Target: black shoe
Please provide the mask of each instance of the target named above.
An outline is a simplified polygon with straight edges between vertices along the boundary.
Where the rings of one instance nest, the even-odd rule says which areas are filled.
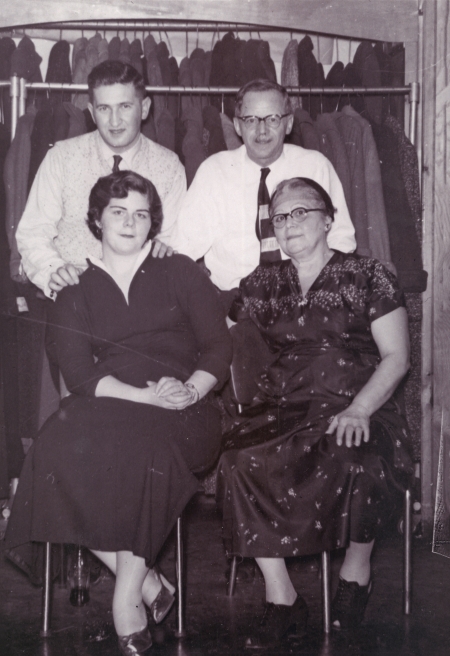
[[[142,656],[152,645],[152,641],[150,633],[147,627],[128,636],[118,636],[119,651],[124,656]]]
[[[308,608],[304,599],[299,595],[292,606],[274,604],[266,601],[263,617],[256,628],[255,626],[255,635],[246,639],[245,646],[248,649],[256,649],[267,648],[277,643],[286,635],[299,638],[305,635],[308,615]]]
[[[171,609],[174,603],[175,599],[174,595],[165,587],[163,583],[160,591],[152,603],[150,604],[149,609],[152,617],[155,623],[158,624],[162,622],[167,615]]]
[[[372,581],[366,586],[361,586],[356,582],[348,582],[340,577],[338,587],[332,603],[331,613],[333,626],[338,629],[349,630],[357,628],[363,620],[364,614],[372,588]]]

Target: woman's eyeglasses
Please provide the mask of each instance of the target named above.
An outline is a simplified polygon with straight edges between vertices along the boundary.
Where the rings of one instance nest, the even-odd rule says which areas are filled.
[[[323,208],[313,208],[307,209],[302,207],[298,207],[287,213],[280,213],[276,214],[271,218],[271,222],[274,228],[283,228],[287,221],[288,217],[291,217],[295,222],[299,224],[305,221],[308,216],[309,212],[320,211],[324,212],[326,210]]]
[[[254,128],[259,126],[260,121],[264,123],[266,127],[273,128],[279,128],[282,119],[290,115],[291,114],[286,114],[280,115],[276,114],[272,114],[264,117],[252,116],[238,116],[237,118],[242,121],[249,128]]]

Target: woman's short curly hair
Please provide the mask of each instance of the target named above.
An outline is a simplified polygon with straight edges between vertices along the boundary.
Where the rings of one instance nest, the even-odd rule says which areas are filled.
[[[108,205],[111,199],[117,199],[126,198],[130,191],[135,191],[147,197],[151,221],[151,225],[147,240],[152,239],[159,233],[163,219],[162,203],[158,193],[152,182],[139,174],[134,172],[125,170],[116,172],[98,179],[90,193],[87,223],[90,230],[95,237],[100,240],[102,239],[102,230],[99,224],[104,210]]]
[[[273,217],[273,209],[275,201],[285,190],[299,189],[306,190],[304,189],[313,190],[316,201],[321,202],[325,205],[324,209],[333,222],[337,210],[333,205],[331,198],[325,189],[318,183],[310,178],[302,177],[290,178],[279,183],[275,189],[271,197],[269,207],[269,216]]]

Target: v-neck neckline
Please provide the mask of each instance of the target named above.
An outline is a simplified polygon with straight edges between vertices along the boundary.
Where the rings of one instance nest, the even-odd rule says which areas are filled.
[[[327,268],[338,258],[338,252],[333,249],[330,250],[333,250],[333,254],[319,272],[306,294],[303,293],[297,268],[291,259],[289,266],[291,284],[296,288],[295,290],[299,295],[303,301],[307,300],[310,293],[315,291],[322,283],[324,278],[327,274]]]

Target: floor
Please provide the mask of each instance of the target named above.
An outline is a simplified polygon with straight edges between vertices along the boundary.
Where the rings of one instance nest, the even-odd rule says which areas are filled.
[[[321,591],[319,561],[315,557],[290,561],[289,566],[295,584],[311,608],[307,637],[297,642],[287,641],[257,653],[278,656],[293,654],[304,656],[441,656],[450,654],[450,559],[431,553],[430,542],[424,538],[415,538],[413,548],[413,614],[407,618],[402,613],[402,539],[396,532],[380,541],[373,557],[374,587],[363,625],[353,635],[334,632],[325,640],[322,632]],[[220,520],[212,499],[203,495],[195,499],[188,509],[186,525],[186,615],[187,637],[181,640],[175,638],[176,610],[172,611],[160,627],[150,626],[154,645],[148,655],[186,656],[218,655],[233,656],[255,653],[244,649],[245,637],[253,620],[261,611],[264,593],[262,580],[258,574],[253,582],[238,582],[235,597],[226,597],[225,569],[226,563],[222,545]],[[53,592],[52,637],[45,639],[39,638],[41,589],[32,586],[27,578],[3,556],[3,546],[0,546],[0,576],[2,592],[0,596],[0,656],[118,656],[110,606],[114,581],[111,576],[104,576],[90,589],[90,602],[79,609],[69,604],[69,591],[55,582]],[[171,539],[161,557],[161,565],[167,576],[174,581],[174,547]],[[342,554],[333,555],[332,564],[334,590]]]

